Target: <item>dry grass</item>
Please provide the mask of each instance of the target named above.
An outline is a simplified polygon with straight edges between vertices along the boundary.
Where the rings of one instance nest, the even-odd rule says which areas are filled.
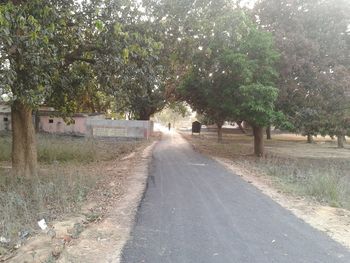
[[[97,185],[98,181],[104,180],[103,170],[99,169],[100,165],[105,161],[118,159],[146,143],[142,141],[93,140],[58,136],[42,135],[38,136],[38,154],[41,169],[38,176],[31,178],[23,178],[11,176],[9,168],[5,168],[10,160],[11,150],[11,140],[9,135],[1,135],[0,140],[0,159],[3,165],[0,169],[0,235],[12,241],[8,244],[0,244],[0,257],[1,255],[1,246],[13,247],[23,233],[27,232],[31,233],[37,230],[37,221],[44,218],[48,221],[59,218],[63,215],[79,211],[88,193]]]
[[[93,187],[97,180],[92,174],[84,173],[77,171],[67,171],[62,167],[56,166],[55,168],[34,178],[24,178],[14,177],[10,175],[0,175],[0,235],[13,241],[7,245],[12,246],[16,242],[20,232],[34,232],[36,228],[36,222],[44,217],[48,221],[55,219],[63,214],[78,211],[88,192]]]
[[[139,145],[139,141],[120,141],[111,139],[101,140],[96,140],[87,138],[64,136],[58,136],[46,134],[41,134],[37,136],[38,152],[38,158],[39,162],[47,164],[75,162],[80,163],[87,163],[95,161],[108,160],[134,149]],[[9,162],[11,159],[11,136],[8,134],[0,134],[0,162]]]
[[[274,156],[252,162],[256,170],[272,177],[279,187],[283,190],[293,194],[312,197],[314,199],[320,202],[336,207],[341,207],[350,209],[350,175],[348,171],[350,170],[350,164],[349,160],[309,159],[287,159]]]
[[[266,142],[266,146],[267,154],[265,158],[256,158],[250,154],[253,152],[252,137],[239,134],[226,134],[222,144],[216,142],[216,133],[205,133],[200,136],[191,136],[185,133],[184,136],[200,151],[207,154],[230,159],[247,168],[251,169],[260,174],[270,176],[280,190],[291,194],[305,196],[335,207],[342,207],[350,209],[350,147],[348,146],[344,149],[337,149],[336,141],[329,138],[317,138],[315,144],[307,144],[305,137],[287,134],[275,135],[272,140]]]

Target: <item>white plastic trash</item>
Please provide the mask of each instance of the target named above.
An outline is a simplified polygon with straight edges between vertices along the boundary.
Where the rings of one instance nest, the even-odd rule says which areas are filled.
[[[48,227],[46,223],[45,219],[43,219],[39,221],[38,222],[39,227],[43,230],[46,230]]]

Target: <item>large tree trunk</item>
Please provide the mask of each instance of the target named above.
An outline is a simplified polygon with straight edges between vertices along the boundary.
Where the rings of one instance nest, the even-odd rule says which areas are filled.
[[[307,137],[307,143],[313,143],[314,142],[313,137],[311,134],[308,134]]]
[[[223,138],[222,128],[223,124],[221,123],[217,123],[217,127],[218,141],[220,143],[222,142]]]
[[[340,133],[337,135],[337,142],[338,148],[344,148],[344,143],[345,139],[344,141],[345,137],[344,134]]]
[[[253,126],[254,142],[254,154],[259,157],[262,157],[264,154],[264,129],[263,127]]]
[[[14,175],[19,176],[33,176],[37,175],[37,155],[36,140],[35,131],[32,118],[32,109],[29,107],[18,101],[15,101],[11,107],[12,121],[12,170]]]
[[[266,129],[266,136],[267,140],[271,140],[272,139],[271,134],[271,125],[269,125]]]

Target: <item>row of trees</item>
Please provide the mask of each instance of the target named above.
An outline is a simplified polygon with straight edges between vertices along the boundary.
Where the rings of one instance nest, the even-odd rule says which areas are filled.
[[[197,14],[196,21],[199,21],[200,29],[195,32],[195,41],[201,48],[192,54],[190,70],[179,90],[180,95],[199,112],[217,124],[219,142],[222,136],[221,127],[224,121],[247,121],[253,128],[255,140],[255,154],[259,155],[263,154],[262,127],[276,126],[283,129],[307,135],[308,142],[312,142],[313,136],[324,135],[337,136],[339,147],[343,147],[345,135],[350,133],[350,81],[350,3],[345,0],[303,0],[297,1],[259,0],[253,10],[243,10],[229,1],[221,1],[219,5],[205,7],[211,10],[200,9],[201,15]],[[204,40],[199,37],[202,33]]]
[[[275,125],[310,136],[318,134],[337,135],[340,145],[349,127],[349,110],[346,92],[349,84],[349,21],[350,7],[346,0],[259,0],[254,9],[245,9],[237,0],[180,0],[146,0],[142,1],[122,0],[86,0],[82,1],[66,0],[1,0],[0,7],[0,94],[5,94],[12,108],[13,148],[13,170],[16,175],[32,175],[37,173],[35,134],[31,114],[42,104],[53,106],[66,116],[78,111],[100,111],[129,112],[134,119],[146,120],[169,104],[184,100],[197,112],[214,121],[218,127],[219,141],[222,137],[221,128],[224,121],[246,121],[253,127],[255,142],[255,155],[263,155],[263,136],[264,126]]]
[[[344,136],[350,132],[350,83],[350,2],[346,0],[289,0],[285,1],[273,0],[259,0],[252,13],[256,16],[260,26],[274,35],[276,46],[281,54],[281,59],[279,65],[279,78],[277,84],[279,95],[276,105],[277,109],[283,111],[290,124],[289,129],[308,136],[308,141],[312,143],[312,136],[319,135],[337,136],[339,147],[343,147]]]
[[[218,0],[214,2],[206,0],[194,1],[149,0],[144,2],[148,15],[160,25],[156,27],[156,35],[160,36],[166,47],[163,51],[163,58],[166,58],[167,81],[167,90],[171,95],[168,99],[186,101],[194,110],[212,120],[217,124],[219,141],[222,139],[222,126],[225,120],[246,120],[253,126],[255,141],[255,154],[259,156],[263,155],[263,128],[279,115],[274,106],[278,93],[275,83],[277,76],[276,68],[279,55],[274,46],[271,34],[258,28],[257,24],[250,18],[250,13],[239,7],[239,1]]]

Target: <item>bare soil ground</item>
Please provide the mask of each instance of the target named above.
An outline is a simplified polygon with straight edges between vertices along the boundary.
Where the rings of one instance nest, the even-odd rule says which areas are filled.
[[[133,217],[145,186],[148,164],[151,154],[152,145],[156,142],[158,135],[150,141],[133,143],[132,148],[127,142],[123,143],[117,142],[111,144],[115,147],[109,147],[108,141],[101,142],[94,146],[94,150],[99,150],[99,157],[86,164],[80,162],[67,162],[63,164],[52,163],[42,164],[41,174],[55,169],[68,171],[94,177],[94,185],[77,209],[72,209],[68,214],[61,211],[54,216],[56,220],[48,222],[49,230],[41,231],[38,227],[18,249],[0,253],[0,262],[29,262],[118,262],[119,253],[128,237]],[[9,164],[4,161],[1,166],[5,167]]]
[[[332,158],[350,159],[350,144],[346,144],[344,149],[338,149],[336,139],[332,139],[329,137],[315,137],[313,144],[307,144],[305,136],[290,134],[274,134],[272,140],[265,140],[265,146],[268,154],[272,155],[274,154],[283,156],[303,159],[304,158],[312,158],[316,159],[323,158],[323,159]],[[200,146],[202,151],[206,151],[208,150],[222,156],[230,156],[235,155],[239,156],[246,155],[250,155],[253,151],[252,136],[243,135],[238,132],[236,133],[224,135],[224,140],[222,144],[216,144],[214,149],[210,142],[214,142],[217,140],[217,136],[215,132],[205,132],[200,135],[195,135],[192,137],[187,137],[188,133],[183,133],[188,139],[192,138],[196,140],[196,145]],[[209,146],[210,150],[205,148]]]
[[[350,201],[347,197],[349,193],[350,169],[350,148],[347,144],[345,149],[337,149],[336,141],[329,138],[316,138],[315,144],[306,144],[306,137],[288,134],[273,135],[273,140],[266,141],[267,156],[262,160],[251,155],[253,148],[252,142],[253,138],[245,135],[237,134],[225,134],[223,144],[217,143],[216,133],[205,133],[198,136],[192,136],[187,133],[181,133],[193,146],[197,150],[212,157],[248,182],[252,184],[281,205],[291,211],[298,217],[318,229],[325,232],[335,240],[350,248],[350,211],[344,208],[349,208]],[[344,196],[340,195],[339,191],[344,191]],[[321,188],[317,193],[312,190]],[[332,178],[339,176],[339,181]]]

